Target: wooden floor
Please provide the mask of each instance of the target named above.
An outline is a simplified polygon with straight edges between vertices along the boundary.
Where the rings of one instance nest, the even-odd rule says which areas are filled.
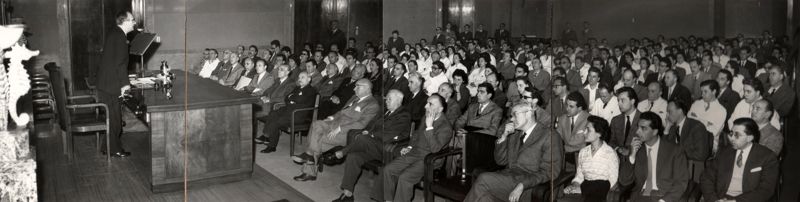
[[[124,148],[133,153],[131,157],[120,159],[113,159],[109,165],[96,150],[94,135],[75,136],[75,159],[70,163],[63,153],[60,135],[52,130],[47,130],[52,126],[37,124],[37,128],[40,132],[39,137],[35,139],[37,147],[38,178],[39,200],[44,201],[160,201],[293,201],[312,201],[257,165],[251,179],[242,181],[199,188],[189,189],[185,199],[183,191],[155,194],[150,191],[149,175],[149,146],[147,133],[127,133],[122,136]]]

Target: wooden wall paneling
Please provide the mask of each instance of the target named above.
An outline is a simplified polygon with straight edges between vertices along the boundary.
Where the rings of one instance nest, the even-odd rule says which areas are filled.
[[[255,149],[253,141],[254,134],[256,131],[254,130],[256,122],[254,120],[253,115],[252,104],[243,104],[239,106],[240,110],[239,119],[239,123],[240,133],[239,137],[240,147],[240,154],[241,158],[239,162],[241,168],[248,169],[252,170],[254,161]]]
[[[351,36],[356,39],[357,45],[358,48],[362,48],[367,41],[371,41],[374,44],[379,44],[381,40],[383,20],[382,5],[382,1],[378,0],[350,0],[349,5],[347,34],[348,32],[348,40]]]

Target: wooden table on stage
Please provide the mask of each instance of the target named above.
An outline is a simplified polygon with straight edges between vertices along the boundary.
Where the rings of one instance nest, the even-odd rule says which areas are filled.
[[[253,115],[253,103],[259,102],[257,98],[221,85],[209,79],[205,79],[193,74],[184,75],[184,71],[174,69],[175,79],[172,91],[173,98],[168,100],[163,92],[143,88],[142,93],[146,107],[147,118],[150,129],[151,159],[151,188],[153,192],[165,192],[183,189],[184,171],[188,172],[188,185],[192,187],[236,181],[249,178],[253,171],[254,158],[253,139],[254,128]]]

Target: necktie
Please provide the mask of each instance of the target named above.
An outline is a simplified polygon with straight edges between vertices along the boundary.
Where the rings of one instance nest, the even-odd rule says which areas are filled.
[[[621,141],[623,141],[623,145],[627,143],[628,142],[626,142],[629,135],[631,125],[630,116],[626,116],[625,128],[624,135],[625,133],[625,138]]]
[[[769,95],[771,95],[769,96],[773,95],[776,90],[776,88],[772,88],[770,91]]]
[[[707,102],[706,104],[707,104],[705,108],[706,111],[708,111],[710,107],[710,103]]]
[[[742,161],[743,156],[742,155],[743,151],[741,150],[740,149],[736,162],[737,167],[742,167],[743,164]]]
[[[571,131],[574,131],[575,121],[574,117],[570,117],[571,127]]]
[[[386,116],[390,115],[392,112],[391,111],[387,111],[385,115]]]
[[[650,105],[650,106],[648,110],[648,111],[652,111],[652,110],[654,103],[653,101],[649,101]]]
[[[520,147],[524,144],[526,133],[524,132],[519,132],[520,137],[519,144]]]
[[[647,148],[647,178],[644,189],[642,195],[645,196],[650,196],[650,194],[653,189],[653,175],[654,175],[651,171],[653,167],[651,159],[651,148]]]
[[[680,126],[676,126],[676,143],[680,143],[680,137],[681,139],[680,132]]]

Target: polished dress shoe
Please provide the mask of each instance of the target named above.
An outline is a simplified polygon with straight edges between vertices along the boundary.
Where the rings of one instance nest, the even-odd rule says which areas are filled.
[[[111,156],[115,158],[122,158],[130,156],[131,154],[130,152],[122,151],[114,153]]]
[[[332,201],[335,202],[352,202],[354,201],[354,197],[353,195],[349,196],[344,195],[346,194],[342,194],[336,199]]]
[[[271,153],[275,151],[276,151],[276,147],[267,146],[266,148],[260,151],[260,153]]]
[[[295,163],[302,164],[304,163],[309,164],[314,164],[315,162],[314,157],[309,154],[304,152],[303,154],[292,156],[292,158]]]
[[[265,144],[269,142],[269,138],[263,135],[262,135],[258,137],[253,140],[258,144]]]
[[[305,173],[302,173],[301,175],[293,177],[294,180],[297,181],[315,181],[317,177],[315,176],[309,175]]]

